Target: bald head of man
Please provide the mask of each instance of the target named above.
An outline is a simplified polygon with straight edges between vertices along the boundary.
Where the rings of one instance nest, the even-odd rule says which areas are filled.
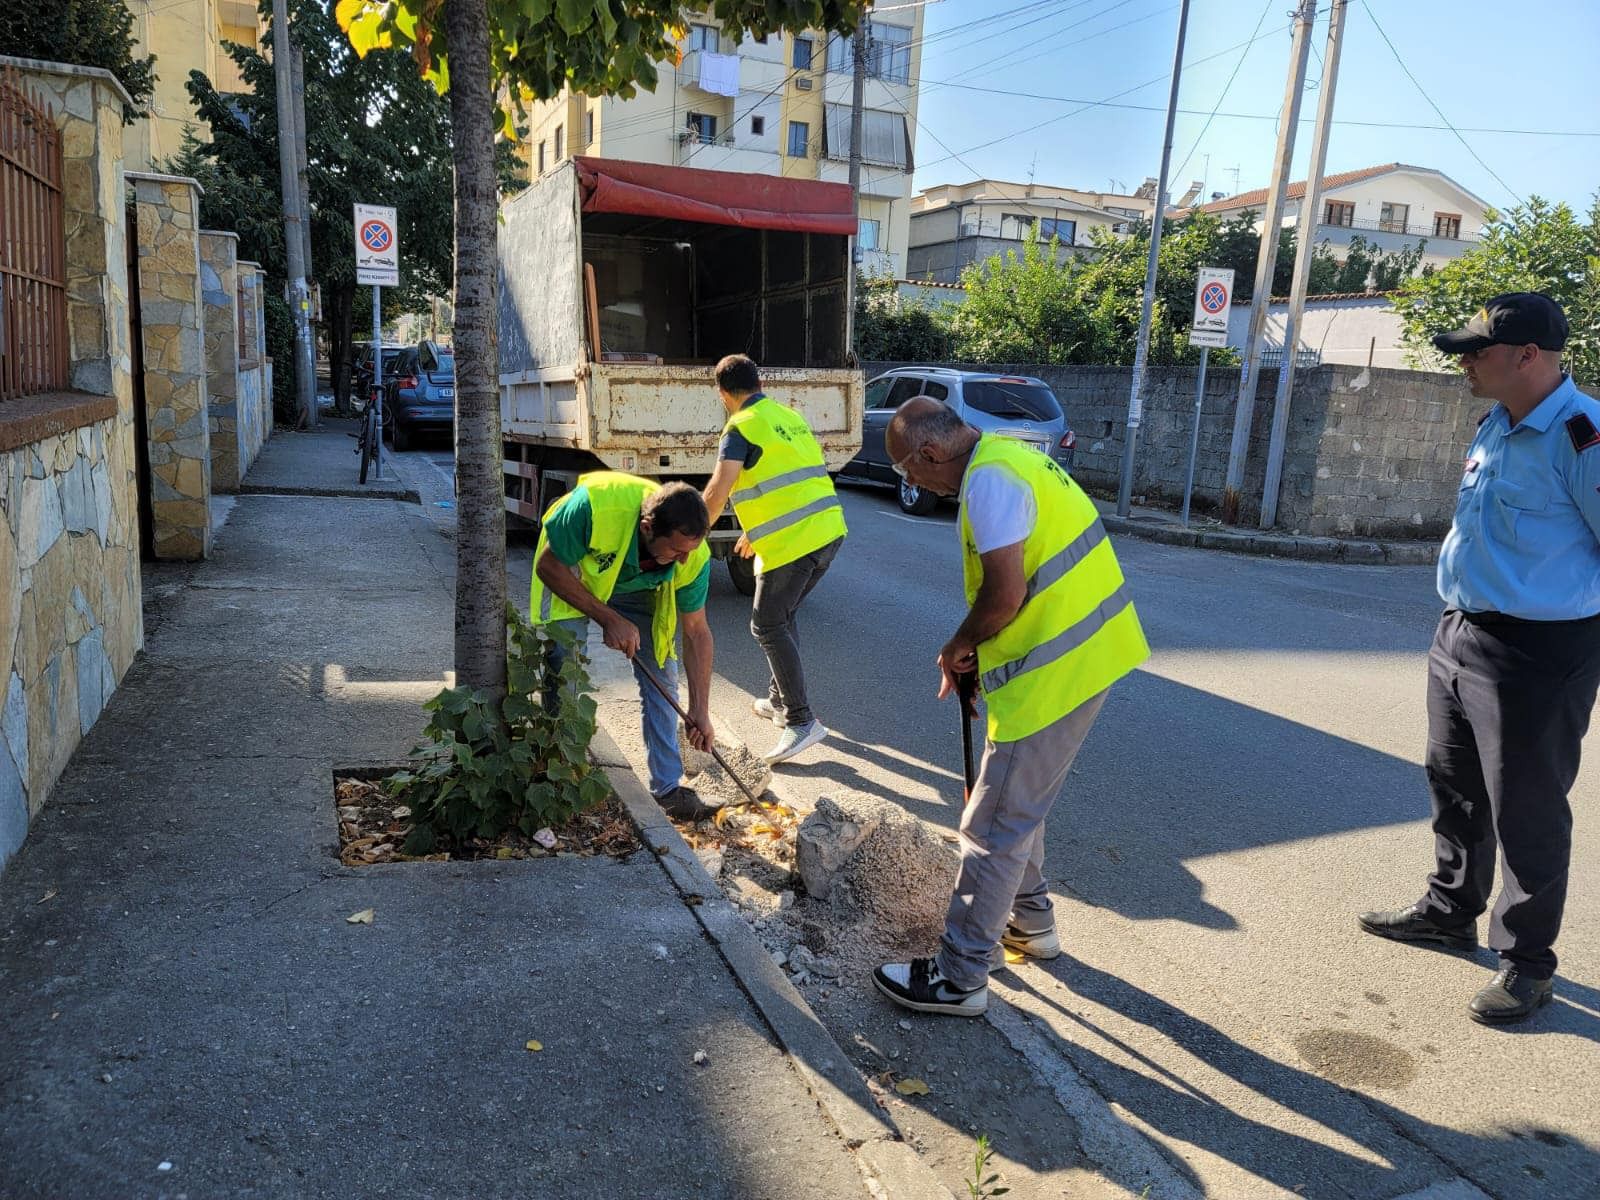
[[[894,470],[913,485],[943,496],[956,495],[980,434],[944,404],[927,396],[918,396],[901,404],[885,431],[885,447]]]

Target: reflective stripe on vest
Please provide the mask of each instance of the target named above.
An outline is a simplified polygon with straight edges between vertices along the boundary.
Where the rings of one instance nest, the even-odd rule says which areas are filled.
[[[570,568],[585,589],[603,603],[610,602],[632,539],[637,539],[642,503],[661,486],[647,479],[616,472],[603,471],[583,474],[576,483],[588,493],[591,512],[591,529],[589,550],[577,566]],[[675,656],[674,644],[677,624],[676,591],[694,580],[709,560],[709,546],[703,541],[684,563],[677,564],[664,582],[654,589],[652,641],[657,664],[664,664]],[[535,566],[530,586],[530,614],[537,613],[535,623],[586,619],[586,615],[554,594],[538,577],[537,564],[549,544],[547,534],[542,528],[534,557]],[[570,492],[557,499],[546,512],[547,517],[569,500]]]
[[[846,525],[819,444],[801,416],[763,396],[730,415],[724,433],[736,431],[762,452],[753,466],[742,467],[730,497],[737,517],[755,553],[758,574],[796,560],[846,535]]]
[[[988,737],[997,743],[1020,740],[1052,724],[1135,668],[1148,656],[1148,647],[1115,555],[1093,503],[1058,465],[1024,443],[984,434],[974,451],[968,470],[999,467],[1029,489],[1035,503],[1035,521],[1023,544],[1024,600],[1007,627],[978,647],[980,677],[988,708]],[[967,603],[974,603],[982,582],[983,565],[974,545],[964,489],[960,522]]]

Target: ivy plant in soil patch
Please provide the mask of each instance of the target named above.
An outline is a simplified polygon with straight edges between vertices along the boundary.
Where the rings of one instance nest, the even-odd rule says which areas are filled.
[[[596,711],[584,654],[571,633],[553,626],[533,626],[507,606],[507,691],[498,702],[485,690],[460,687],[443,690],[423,706],[430,714],[424,741],[411,751],[411,766],[388,779],[389,794],[411,806],[412,828],[404,846],[407,854],[419,855],[473,838],[493,838],[515,829],[527,837],[602,802],[611,792],[603,774],[588,762],[587,751],[596,727]],[[547,689],[563,697],[559,705],[547,710],[538,698]],[[546,665],[553,647],[562,651],[560,669],[551,671]]]

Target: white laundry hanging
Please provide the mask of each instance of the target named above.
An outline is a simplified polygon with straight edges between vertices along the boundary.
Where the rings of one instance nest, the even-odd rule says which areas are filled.
[[[702,50],[699,57],[699,77],[698,84],[701,90],[714,94],[735,97],[739,94],[739,56],[727,55]]]

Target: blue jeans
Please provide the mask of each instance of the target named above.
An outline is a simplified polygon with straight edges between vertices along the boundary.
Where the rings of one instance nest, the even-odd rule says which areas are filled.
[[[631,662],[642,704],[642,723],[652,795],[658,799],[672,792],[682,782],[683,770],[677,735],[680,719],[669,703],[644,677],[647,673],[663,684],[673,696],[678,696],[676,659],[669,659],[664,665],[655,661],[653,635],[654,593],[624,593],[612,596],[610,606],[633,623],[640,633],[640,648]],[[580,617],[552,622],[574,635],[581,647],[587,640],[589,623],[587,618]],[[559,669],[564,655],[558,648],[552,648],[550,655],[552,669]],[[553,698],[547,695],[544,701],[548,706]]]

